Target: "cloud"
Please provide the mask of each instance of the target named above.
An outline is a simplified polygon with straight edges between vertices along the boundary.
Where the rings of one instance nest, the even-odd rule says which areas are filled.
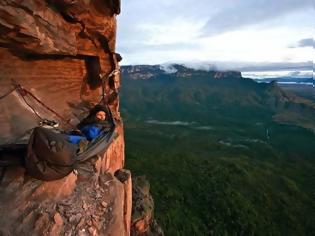
[[[251,72],[260,72],[264,74],[273,73],[287,73],[288,76],[296,76],[309,77],[313,68],[313,61],[299,62],[249,62],[227,61],[174,61],[171,62],[160,64],[160,69],[165,71],[167,73],[175,73],[177,70],[175,65],[181,65],[195,70],[212,71],[212,70],[219,71],[227,71],[234,70],[232,71]]]
[[[290,46],[288,47],[291,48],[307,47],[314,47],[314,42],[313,38],[306,38],[299,40],[296,45]]]
[[[312,70],[313,66],[313,62],[311,61],[308,61],[304,62],[274,62],[276,63],[264,62],[254,63],[242,64],[236,65],[238,70],[245,71],[273,71],[278,70],[276,71],[285,70],[293,70],[297,71],[304,70]]]
[[[231,4],[217,13],[211,16],[205,24],[201,32],[201,36],[210,36],[222,33],[239,29],[248,26],[254,25],[275,19],[288,14],[294,12],[304,9],[314,9],[314,4],[312,0],[302,0],[298,1],[294,0],[280,0],[276,1],[272,0],[258,0],[254,1],[250,0],[242,1],[235,1],[233,5]]]
[[[172,74],[177,72],[177,69],[172,65],[174,64],[170,64],[164,63],[166,64],[161,64],[160,67],[160,69],[164,71],[164,72],[168,74]]]
[[[242,72],[242,76],[247,78],[251,78],[255,79],[262,80],[273,78],[281,78],[279,77],[286,78],[281,80],[281,82],[302,83],[309,83],[311,78],[312,78],[312,71],[253,71],[251,72]],[[292,79],[294,78],[294,80],[288,80],[289,78]]]
[[[142,42],[140,42],[136,44],[129,44],[124,47],[121,47],[120,49],[122,53],[130,53],[148,51],[174,51],[190,49],[190,50],[199,49],[200,49],[200,45],[192,43],[176,43],[156,44],[149,44]]]
[[[305,38],[307,39],[303,39],[299,41],[299,44],[298,42],[299,47],[312,47],[314,46],[314,42],[313,38]]]
[[[310,33],[313,28],[315,13],[309,10],[314,4],[312,0],[221,0],[163,0],[157,1],[149,0],[122,1],[122,12],[117,18],[117,49],[124,57],[123,64],[153,64],[179,60],[206,60],[275,61],[310,61],[310,54],[307,47],[291,49],[287,45],[296,46],[294,42],[311,37]]]
[[[247,62],[225,61],[221,61],[201,62],[194,61],[196,62],[185,62],[179,63],[184,65],[189,68],[200,70],[235,70],[244,72],[257,71],[263,72],[264,71],[312,71],[313,67],[313,61],[301,62],[273,62],[275,63],[267,62]]]

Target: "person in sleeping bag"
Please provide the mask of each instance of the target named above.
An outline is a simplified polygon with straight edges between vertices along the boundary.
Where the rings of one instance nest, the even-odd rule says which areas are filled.
[[[68,135],[68,140],[70,143],[79,144],[81,140],[85,140],[90,141],[96,138],[100,135],[103,128],[110,128],[111,126],[110,122],[108,121],[107,108],[101,105],[96,105],[95,107],[90,110],[89,115],[80,122],[77,126],[78,130],[73,131],[72,134]]]

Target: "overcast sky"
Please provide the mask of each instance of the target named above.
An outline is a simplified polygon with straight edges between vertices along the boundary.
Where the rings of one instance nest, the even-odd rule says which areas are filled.
[[[309,62],[310,67],[315,54],[313,48],[313,36],[315,25],[315,0],[176,0],[122,0],[122,11],[118,18],[117,52],[121,53],[123,57],[123,64],[157,64],[171,62],[220,62],[261,63],[278,62],[292,64],[299,62]]]

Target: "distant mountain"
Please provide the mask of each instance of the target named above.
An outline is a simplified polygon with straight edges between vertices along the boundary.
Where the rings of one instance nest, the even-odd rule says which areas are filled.
[[[179,65],[165,66],[131,66],[122,68],[121,110],[124,121],[126,144],[126,165],[136,174],[146,175],[150,181],[155,202],[155,215],[165,231],[167,235],[313,235],[315,231],[315,201],[314,197],[315,149],[315,103],[305,97],[299,97],[307,90],[301,89],[296,90],[282,89],[277,82],[265,83],[258,83],[251,79],[241,77],[239,72],[226,72],[194,70]]]
[[[162,65],[146,65],[124,66],[121,67],[121,71],[124,77],[131,79],[146,79],[157,78],[164,75],[171,75],[175,78],[193,78],[197,77],[199,78],[204,77],[220,79],[223,78],[241,78],[241,72],[235,71],[218,71],[212,70],[208,71],[202,70],[197,70],[190,68],[184,66],[179,64],[173,64],[168,66]]]
[[[129,66],[123,66],[121,71],[124,82],[122,89],[122,108],[125,112],[127,117],[135,117],[145,119],[169,119],[187,121],[197,121],[201,123],[214,122],[224,123],[228,120],[233,120],[236,122],[246,122],[246,119],[259,122],[259,120],[264,119],[273,120],[281,123],[292,124],[315,130],[315,105],[312,101],[299,97],[292,93],[283,90],[274,82],[268,84],[264,83],[258,83],[250,79],[243,78],[240,72],[232,71],[207,71],[190,69],[184,66],[175,64],[168,68],[158,65],[151,66],[147,65]]]

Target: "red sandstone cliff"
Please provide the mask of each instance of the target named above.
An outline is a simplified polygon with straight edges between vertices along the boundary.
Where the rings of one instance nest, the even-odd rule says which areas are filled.
[[[59,121],[62,129],[69,129],[68,123],[75,125],[85,116],[89,108],[99,102],[102,96],[102,78],[106,78],[104,89],[106,93],[105,100],[112,112],[116,123],[116,132],[118,136],[110,145],[106,151],[77,166],[74,172],[59,180],[47,182],[31,178],[22,166],[14,166],[0,167],[0,235],[115,235],[120,236],[131,235],[164,235],[153,217],[153,200],[143,182],[135,179],[136,186],[132,189],[131,173],[124,169],[124,142],[123,125],[119,111],[120,72],[108,77],[114,71],[119,71],[120,55],[115,52],[116,28],[116,15],[120,13],[120,0],[1,0],[0,5],[0,95],[5,94],[12,89],[12,79],[30,91],[50,108],[58,112],[65,119],[61,119],[55,114],[37,105],[37,112],[43,117]],[[0,144],[23,141],[24,131],[36,126],[40,120],[17,93],[13,92],[0,100]],[[135,194],[132,220],[131,222],[132,200],[132,192]]]
[[[11,79],[15,80],[31,91],[48,106],[57,111],[73,125],[84,116],[88,107],[98,102],[101,96],[101,85],[100,74],[106,76],[115,69],[119,69],[118,61],[122,58],[115,52],[116,26],[116,16],[120,11],[120,0],[77,0],[1,0],[0,8],[0,94],[6,93],[11,87]],[[119,135],[105,152],[80,165],[77,170],[66,177],[56,181],[46,182],[30,178],[22,167],[14,167],[1,168],[0,205],[0,234],[7,235],[116,235],[121,236],[130,234],[131,204],[131,174],[124,169],[124,148],[123,127],[119,112],[119,100],[118,93],[121,75],[117,74],[106,81],[105,91],[107,95],[106,100],[112,111],[117,124],[116,131]],[[21,135],[23,129],[36,125],[36,118],[30,109],[23,105],[21,99],[13,93],[0,101],[0,115],[1,143],[12,142]],[[40,110],[41,115],[55,119],[59,118],[44,110]]]

